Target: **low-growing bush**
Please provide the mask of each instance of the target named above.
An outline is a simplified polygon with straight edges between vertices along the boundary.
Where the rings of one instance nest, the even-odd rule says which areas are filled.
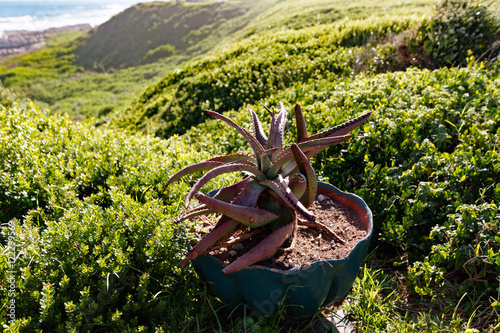
[[[0,301],[0,324],[3,330],[32,332],[41,330],[50,332],[155,330],[174,331],[190,330],[209,302],[216,302],[209,296],[203,298],[205,287],[190,273],[176,269],[175,264],[185,251],[186,235],[183,229],[172,223],[180,208],[181,195],[189,188],[183,183],[176,184],[166,196],[162,194],[163,184],[172,172],[205,156],[177,138],[167,141],[129,136],[125,133],[96,128],[71,121],[68,116],[48,116],[31,104],[19,105],[2,89],[0,111]],[[13,303],[14,311],[8,308]]]
[[[435,67],[448,66],[465,66],[469,52],[477,58],[495,58],[500,52],[500,47],[494,45],[495,41],[500,41],[500,18],[484,4],[480,2],[473,2],[469,0],[444,0],[436,6],[434,14],[428,19],[424,19],[416,31],[416,35],[408,41],[411,49],[421,47],[427,56],[431,57]]]
[[[143,63],[149,63],[157,61],[160,59],[168,57],[173,55],[177,52],[175,46],[169,44],[165,44],[158,47],[154,49],[148,51],[144,56],[142,60]]]

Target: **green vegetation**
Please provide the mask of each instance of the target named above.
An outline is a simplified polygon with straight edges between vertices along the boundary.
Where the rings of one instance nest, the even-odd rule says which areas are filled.
[[[217,110],[235,110],[255,100],[268,97],[282,90],[304,82],[325,78],[335,80],[351,78],[357,57],[363,53],[362,46],[370,39],[380,38],[390,33],[398,33],[407,28],[412,21],[408,19],[372,19],[358,21],[344,21],[335,24],[271,34],[247,39],[229,48],[223,53],[204,58],[183,67],[171,73],[155,85],[151,86],[133,103],[132,107],[117,115],[111,122],[117,126],[137,130],[163,137],[183,133],[192,126],[204,121],[207,117],[202,111],[207,108]]]
[[[74,54],[75,44],[71,42],[70,43],[64,42],[60,44],[54,41],[55,45],[51,44],[34,53],[28,53],[8,60],[1,64],[0,69],[0,79],[3,85],[7,87],[15,87],[21,90],[27,90],[37,82],[44,82],[57,79],[63,76],[83,71],[81,67],[75,65],[75,61],[76,55]]]
[[[69,113],[74,119],[101,118],[97,123],[101,123],[114,111],[126,108],[139,93],[174,69],[181,63],[206,52],[229,34],[242,28],[255,16],[274,2],[266,0],[250,2],[181,3],[175,2],[164,2],[146,3],[132,7],[108,21],[90,35],[83,37],[79,34],[63,34],[52,37],[44,47],[38,51],[13,58],[0,65],[0,79],[5,87],[21,92],[24,96],[42,102],[54,112]],[[120,68],[139,64],[144,65],[120,69]]]
[[[500,33],[500,28],[492,12],[488,11],[482,4],[478,3],[470,4],[466,2],[458,0],[444,0],[436,9],[436,14],[427,20],[424,20],[418,29],[416,35],[410,43],[421,47],[433,62],[435,67],[448,66],[466,66],[468,53],[471,52],[479,57],[487,59],[496,55],[500,49],[500,44],[492,47],[493,43],[497,40]]]
[[[426,51],[432,66],[447,65],[430,71],[419,58],[413,67],[406,68],[416,49],[406,48],[408,40],[436,20],[395,15],[406,8],[388,7],[394,18],[361,16],[359,20],[340,20],[317,27],[304,27],[307,20],[300,20],[295,30],[261,27],[234,44],[219,46],[217,52],[181,66],[144,91],[126,111],[106,108],[114,102],[100,103],[100,95],[86,114],[101,115],[112,123],[95,128],[88,122],[75,122],[68,116],[48,115],[32,103],[0,87],[0,321],[5,332],[32,331],[254,332],[277,331],[285,308],[275,317],[255,318],[242,307],[235,310],[224,307],[190,269],[177,270],[174,265],[184,256],[186,240],[197,237],[188,221],[178,225],[172,223],[181,211],[183,199],[196,177],[172,184],[166,193],[161,192],[168,178],[185,166],[221,154],[248,152],[244,140],[216,120],[205,121],[198,111],[207,108],[227,114],[249,130],[252,124],[245,107],[252,107],[266,123],[270,118],[258,104],[259,100],[270,107],[284,101],[287,110],[297,103],[302,104],[309,132],[315,132],[371,110],[374,114],[348,142],[328,148],[311,161],[320,178],[363,197],[373,211],[375,230],[369,257],[343,309],[361,332],[495,332],[499,330],[500,216],[500,63],[495,53],[478,61],[484,51],[472,49],[465,59],[449,61],[449,54]],[[111,73],[82,74],[71,53],[62,53],[70,66],[60,72],[73,77],[68,83],[58,74],[49,48],[40,51],[47,65],[30,84],[41,83],[47,74],[47,85],[69,93],[50,102],[61,104],[61,112],[74,113],[61,101],[82,88],[84,82],[94,82],[81,100],[91,101],[91,93],[103,84],[115,84],[118,90],[136,79],[141,85],[165,73],[169,64],[163,61]],[[16,322],[9,324],[10,278],[15,275]],[[29,89],[28,82],[14,74],[1,79]],[[168,140],[125,132],[123,128],[166,136]],[[319,311],[313,322],[289,330],[308,332],[321,316]],[[232,179],[207,183],[206,191],[229,184]],[[41,65],[36,55],[24,55],[31,69]],[[424,51],[432,39],[423,39],[412,45]],[[279,15],[286,15],[283,7],[269,7]],[[139,90],[130,83],[129,100]],[[291,126],[286,137],[296,137]],[[273,17],[270,12],[255,18]],[[441,11],[437,17],[452,17]]]
[[[222,38],[244,27],[264,6],[276,2],[268,0],[261,0],[250,3],[241,1],[188,3],[178,2],[155,2],[142,4],[131,7],[97,28],[92,34],[79,45],[76,51],[78,58],[77,63],[87,68],[119,68],[140,64],[149,51],[168,45],[183,54],[192,55],[206,52],[216,45]]]

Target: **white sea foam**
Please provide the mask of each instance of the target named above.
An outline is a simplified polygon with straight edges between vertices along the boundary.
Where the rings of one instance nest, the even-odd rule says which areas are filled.
[[[0,17],[0,38],[5,31],[16,30],[24,30],[31,31],[44,30],[54,27],[61,27],[71,25],[88,23],[93,26],[97,26],[105,22],[115,15],[119,13],[139,1],[125,1],[109,3],[96,2],[94,6],[74,3],[74,6],[66,7],[57,6],[57,1],[53,2],[47,1],[46,7],[30,15],[25,15],[21,9],[18,16]],[[2,2],[0,2],[0,10],[2,6]]]

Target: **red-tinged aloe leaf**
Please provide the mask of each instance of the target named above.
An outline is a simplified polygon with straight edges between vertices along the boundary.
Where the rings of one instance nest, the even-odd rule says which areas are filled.
[[[179,171],[175,174],[171,176],[164,188],[164,190],[172,183],[189,174],[201,171],[205,171],[210,170],[217,167],[226,164],[220,161],[206,161],[204,162],[203,162],[191,165]]]
[[[243,172],[247,172],[251,174],[258,179],[262,180],[266,178],[265,174],[253,166],[247,164],[239,163],[234,164],[225,164],[211,170],[198,180],[195,184],[191,189],[186,198],[185,206],[187,207],[193,196],[199,189],[209,181],[214,178],[222,174],[230,172],[236,172],[238,171]]]
[[[287,112],[282,103],[279,103],[280,108],[280,112],[274,121],[271,125],[272,130],[269,137],[267,147],[269,149],[273,148],[277,148],[277,151],[273,154],[272,158],[273,162],[276,156],[282,151],[283,147],[283,140],[284,132],[287,120]]]
[[[294,109],[296,121],[297,140],[297,144],[307,139],[308,137],[307,129],[306,125],[301,106],[297,104]]]
[[[262,125],[258,117],[254,111],[253,110],[249,108],[249,111],[252,118],[252,120],[255,136],[256,138],[262,146],[266,146],[265,145],[268,139],[263,130]]]
[[[373,114],[370,112],[359,116],[341,124],[316,134],[309,137],[308,140],[312,140],[321,138],[344,135],[348,133],[359,126],[363,123]]]
[[[213,196],[219,200],[226,202],[231,202],[236,198],[252,179],[252,178],[248,177],[236,183],[226,187],[221,188],[221,189]]]
[[[273,153],[274,153],[279,149],[277,148],[273,148],[265,151],[264,152],[261,156],[260,165],[260,170],[265,173],[267,172],[267,171],[270,167],[272,163],[271,160]]]
[[[310,207],[314,202],[317,190],[317,177],[308,157],[303,153],[297,144],[292,144],[291,147],[297,167],[300,173],[305,176],[306,180],[307,186],[306,190],[303,196],[299,198],[300,202],[306,207]]]
[[[232,155],[227,155],[219,156],[212,158],[206,161],[213,161],[227,163],[234,163],[238,162],[243,163],[247,163],[253,164],[257,166],[257,162],[253,156],[245,154],[230,154]]]
[[[202,205],[200,206],[195,208],[187,211],[182,214],[177,218],[175,222],[177,223],[182,221],[188,219],[198,216],[211,214],[216,213],[216,211],[207,207],[206,205]]]
[[[249,207],[256,207],[260,196],[267,188],[258,184],[255,180],[251,179],[250,180],[240,193],[236,197],[232,202],[232,204]],[[222,215],[217,224],[218,225],[224,223],[230,219],[229,217]]]
[[[250,250],[244,254],[222,270],[223,274],[228,274],[236,272],[255,263],[270,257],[275,254],[279,247],[292,235],[294,223],[291,222],[281,227],[273,232]],[[293,213],[295,220],[297,214]]]
[[[270,188],[285,205],[301,214],[307,220],[314,223],[315,217],[295,196],[291,190],[286,184],[281,176],[282,175],[278,175],[278,182],[266,180],[259,182],[260,185],[266,186]]]
[[[239,132],[247,141],[250,145],[254,153],[256,161],[260,161],[260,157],[264,150],[262,146],[255,137],[250,134],[249,132],[229,118],[219,113],[209,110],[205,110],[207,113],[216,118],[222,120]]]
[[[239,224],[239,222],[232,220],[230,220],[215,227],[211,232],[201,239],[185,257],[177,265],[177,267],[181,267],[190,261],[194,259],[199,255],[205,252],[220,239],[229,233],[236,228]]]
[[[246,129],[242,128],[242,129],[246,136],[245,137],[247,141],[251,146],[251,147],[254,152],[257,161],[258,160],[259,160],[261,155],[265,152],[264,148],[256,138],[249,132]]]
[[[261,106],[265,108],[267,110],[271,117],[269,136],[265,146],[265,148],[269,150],[272,146],[271,138],[275,135],[274,134],[275,129],[273,125],[275,122],[275,114],[274,110],[269,109],[268,107],[263,104],[264,103],[259,102]]]
[[[267,174],[268,178],[273,179],[278,175],[278,173],[282,172],[284,177],[288,176],[296,167],[296,163],[294,159],[293,154],[290,147],[281,152],[276,158],[275,162],[271,166]],[[299,148],[309,157],[314,156],[314,154],[310,156],[306,153],[310,151],[316,150],[316,153],[320,151],[333,144],[338,143],[345,141],[351,137],[349,134],[344,136],[323,138],[322,139],[310,140],[305,141],[298,144]]]
[[[278,215],[262,209],[251,207],[242,206],[224,202],[200,193],[195,194],[195,196],[200,202],[222,214],[247,226],[253,228],[259,227],[268,223],[278,218]]]
[[[232,202],[232,204],[249,207],[256,207],[260,196],[267,188],[258,184],[254,179],[246,178],[250,180],[240,193],[236,197]],[[224,223],[230,219],[229,217],[222,215],[218,222],[217,225]]]
[[[254,180],[250,180],[243,190],[238,195],[232,202],[232,203],[237,205],[251,207],[256,207],[259,197],[266,188],[266,187],[260,185]]]
[[[299,199],[302,202],[300,199],[301,198],[306,194],[307,186],[307,182],[306,178],[303,174],[299,173],[295,173],[289,177],[288,185],[295,197]],[[308,207],[303,203],[306,208]]]

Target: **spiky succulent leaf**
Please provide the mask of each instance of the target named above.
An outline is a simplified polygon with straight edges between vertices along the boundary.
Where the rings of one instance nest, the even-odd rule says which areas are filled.
[[[295,169],[296,165],[293,154],[290,147],[284,150],[276,157],[276,161],[272,164],[267,174],[267,178],[273,179],[281,172],[285,178],[287,176]],[[309,140],[298,144],[299,148],[305,153],[309,151],[316,150],[320,151],[324,149],[333,144],[342,142],[350,138],[350,135],[346,135],[342,136],[336,137],[331,137],[313,140]],[[285,169],[284,166],[288,166]]]
[[[214,168],[219,166],[224,165],[224,163],[219,161],[214,160],[212,161],[207,161],[191,165],[177,172],[177,173],[170,177],[166,184],[164,188],[165,189],[172,183],[189,174],[191,174],[197,172],[210,170]]]
[[[317,192],[317,188],[318,184],[316,175],[314,170],[309,160],[305,154],[301,150],[297,144],[293,143],[291,147],[297,167],[300,173],[306,178],[307,186],[304,194],[302,197],[298,197],[301,203],[306,207],[310,207],[313,203]]]
[[[258,179],[262,180],[266,178],[265,174],[258,169],[248,164],[237,163],[235,164],[226,164],[213,169],[208,172],[196,182],[194,186],[191,189],[186,198],[185,206],[187,207],[193,196],[199,189],[209,181],[214,178],[222,174],[232,172],[247,172],[251,174]]]
[[[260,170],[265,173],[268,171],[272,163],[272,161],[271,160],[273,155],[278,149],[276,146],[275,148],[269,149],[264,152],[261,156],[260,166]]]
[[[226,163],[242,163],[253,164],[257,167],[257,162],[253,156],[245,154],[230,154],[232,155],[227,155],[219,156],[212,158],[206,161],[216,161]]]
[[[268,211],[258,208],[242,206],[224,202],[197,192],[195,196],[200,202],[222,214],[239,222],[249,227],[254,228],[262,226],[274,220],[280,216]]]
[[[280,101],[280,112],[274,121],[271,125],[271,129],[270,134],[268,141],[267,148],[269,149],[273,148],[277,148],[277,150],[272,156],[273,162],[276,156],[282,151],[283,147],[283,142],[284,132],[287,121],[287,116],[288,114],[282,103]]]
[[[252,179],[253,178],[247,177],[242,180],[236,183],[226,187],[222,187],[214,196],[216,198],[223,201],[228,202],[232,202],[241,192],[248,184]]]
[[[187,211],[183,213],[177,218],[175,222],[180,222],[184,220],[192,218],[197,216],[206,215],[217,213],[216,211],[212,209],[205,205],[201,205],[197,207]]]
[[[257,139],[253,136],[246,130],[229,118],[223,115],[216,112],[210,110],[206,110],[207,113],[218,119],[222,120],[235,129],[245,138],[250,145],[254,153],[256,161],[259,161],[261,155],[264,151],[264,149]]]
[[[363,123],[370,117],[372,113],[368,111],[368,113],[361,115],[343,123],[311,136],[308,139],[308,141],[327,137],[339,136],[344,135],[348,133],[359,126]]]
[[[265,146],[268,139],[263,130],[262,125],[258,117],[255,112],[251,109],[249,107],[249,110],[252,120],[255,136],[256,138],[262,146]]]
[[[279,174],[276,182],[271,180],[267,179],[258,183],[262,185],[269,187],[278,198],[288,207],[296,211],[309,221],[314,222],[315,218],[313,214],[297,199],[282,177]]]
[[[234,273],[250,265],[265,259],[274,255],[280,246],[292,235],[294,226],[293,223],[288,223],[273,232],[263,240],[243,255],[222,270],[224,274]],[[294,218],[296,218],[296,214],[293,212]]]
[[[290,176],[289,175],[288,185],[295,197],[299,199],[299,202],[301,197],[306,193],[307,187],[307,182],[306,178],[303,174],[299,173],[296,173]],[[308,207],[304,205],[306,208]]]
[[[305,141],[308,137],[307,128],[303,114],[301,106],[297,103],[294,110],[296,121],[297,143],[299,143]]]
[[[193,248],[177,265],[177,267],[181,267],[190,261],[194,259],[199,255],[205,252],[212,246],[220,239],[228,234],[234,230],[240,223],[234,220],[228,220],[221,224],[216,226],[213,230],[200,240]]]

